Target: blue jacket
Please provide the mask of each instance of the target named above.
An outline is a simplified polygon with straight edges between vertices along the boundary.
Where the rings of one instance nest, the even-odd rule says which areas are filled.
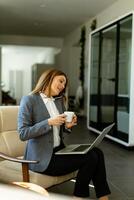
[[[53,142],[54,144],[53,137],[53,129],[52,127],[48,125],[48,118],[50,118],[50,116],[46,107],[40,95],[38,94],[31,94],[33,95],[24,96],[21,100],[19,109],[18,120],[18,130],[20,138],[23,141],[27,141],[26,149],[25,153],[24,158],[30,160],[36,160],[40,162],[36,164],[29,164],[29,168],[34,171],[41,172],[43,172],[47,167],[50,161],[53,151]],[[56,106],[59,111],[59,113],[63,113],[65,109],[64,105],[63,104],[63,100],[61,97],[57,97],[54,102]],[[62,138],[63,132],[63,126],[61,126],[60,131],[61,138]]]

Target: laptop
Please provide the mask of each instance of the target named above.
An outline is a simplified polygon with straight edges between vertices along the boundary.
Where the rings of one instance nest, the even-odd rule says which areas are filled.
[[[86,153],[94,147],[97,147],[101,142],[105,136],[112,128],[115,124],[116,123],[112,123],[112,124],[108,126],[101,131],[98,131],[98,130],[91,127],[89,129],[95,132],[99,133],[99,134],[96,139],[91,143],[93,144],[72,144],[68,145],[64,148],[54,153],[57,155],[68,154],[84,154]]]

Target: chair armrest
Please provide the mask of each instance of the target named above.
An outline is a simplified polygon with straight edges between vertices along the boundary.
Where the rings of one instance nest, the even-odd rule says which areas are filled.
[[[33,164],[38,163],[38,161],[30,160],[26,160],[18,158],[15,158],[11,156],[9,156],[5,154],[0,152],[0,158],[4,158],[3,159],[15,162],[22,163],[26,163]]]
[[[29,182],[29,169],[28,164],[35,164],[39,162],[40,161],[30,160],[26,160],[18,158],[15,158],[11,156],[9,156],[5,154],[0,152],[0,158],[2,158],[6,160],[12,161],[13,162],[17,162],[22,164],[22,170],[23,182]]]

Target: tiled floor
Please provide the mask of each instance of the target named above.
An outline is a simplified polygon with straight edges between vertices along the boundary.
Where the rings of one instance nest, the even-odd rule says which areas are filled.
[[[134,200],[134,150],[128,150],[118,144],[115,143],[107,139],[104,139],[100,146],[104,153],[105,157],[107,171],[107,175],[110,188],[111,188],[111,194],[109,198],[111,200]],[[97,136],[93,134],[89,132],[89,131],[86,127],[86,119],[80,118],[78,121],[78,125],[74,128],[72,134],[69,136],[67,136],[65,142],[69,144],[70,143],[87,143],[90,139],[91,141]],[[69,181],[65,183],[54,187],[49,189],[49,191],[63,194],[72,195],[74,184],[74,183]],[[94,188],[90,188],[91,192],[91,198],[95,198]]]

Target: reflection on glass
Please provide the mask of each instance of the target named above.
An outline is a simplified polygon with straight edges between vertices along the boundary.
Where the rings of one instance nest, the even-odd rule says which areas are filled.
[[[100,75],[101,79],[100,86],[101,96],[100,100],[101,100],[100,116],[100,121],[103,125],[103,126],[111,123],[114,121],[115,101],[115,77],[116,65],[115,61],[116,55],[116,43],[117,37],[116,39],[117,32],[116,34],[117,27],[116,25],[104,30],[102,33],[102,45],[101,52],[102,50],[101,57],[101,71]]]
[[[131,56],[131,49],[132,31],[132,16],[130,16],[120,21],[120,39],[119,44],[120,42],[119,61],[119,68],[118,95],[118,104],[117,115],[118,133],[119,137],[122,132],[123,137],[127,139],[128,135],[125,135],[129,133],[129,105],[130,91],[129,93],[130,85],[130,74]]]
[[[89,109],[90,115],[89,113],[90,117],[90,126],[92,122],[97,123],[97,106],[99,102],[98,103],[98,98],[96,98],[98,93],[98,79],[99,63],[99,35],[98,33],[93,35],[91,43],[92,43],[91,56],[91,62],[90,79],[90,111]],[[91,125],[94,126],[94,124]]]
[[[91,37],[91,52],[90,75],[90,92],[89,115],[89,124],[95,128],[97,128],[100,130],[113,122],[116,124],[113,131],[109,132],[111,136],[122,140],[128,143],[129,125],[129,105],[130,91],[129,93],[130,85],[130,67],[131,63],[132,29],[132,15],[130,15],[110,25],[95,33]]]

